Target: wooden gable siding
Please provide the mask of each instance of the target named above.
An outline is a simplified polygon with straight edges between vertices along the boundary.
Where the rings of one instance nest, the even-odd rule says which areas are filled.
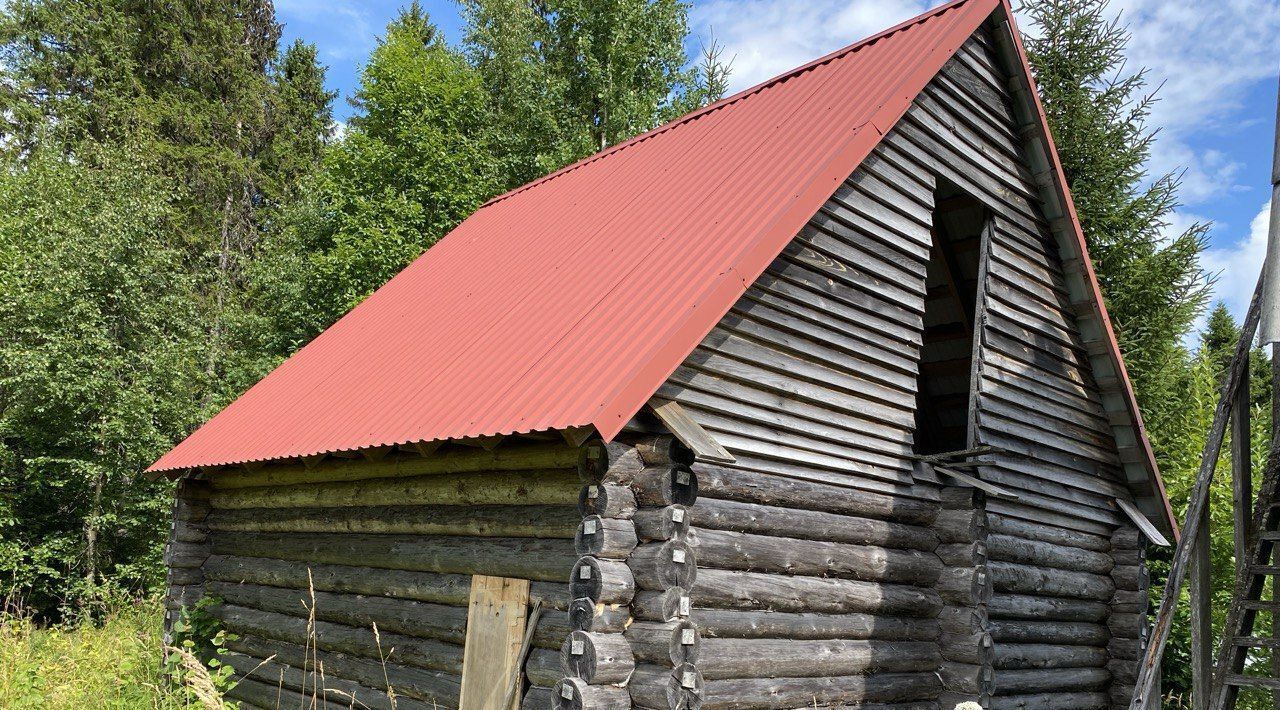
[[[697,556],[698,576],[692,592],[692,619],[703,635],[698,669],[705,678],[703,708],[774,708],[851,703],[932,703],[941,694],[938,615],[944,604],[935,587],[943,566],[934,553],[939,539],[931,527],[939,512],[937,485],[915,480],[910,459],[927,266],[930,252],[934,181],[929,172],[903,168],[884,159],[884,149],[876,151],[839,189],[657,394],[677,401],[737,459],[733,465],[696,464],[700,497],[691,510],[690,540]]]
[[[984,554],[972,562],[989,573],[994,592],[979,610],[980,631],[993,639],[994,706],[1101,708],[1120,700],[1141,635],[1146,573],[1132,528],[1114,508],[1113,497],[1132,498],[1123,482],[1116,442],[1068,299],[1062,265],[1014,124],[1007,85],[986,35],[980,32],[945,68],[891,133],[658,392],[679,402],[738,459],[736,465],[698,465],[702,496],[693,510],[693,538],[706,527],[776,537],[778,551],[801,539],[867,544],[831,537],[829,530],[746,529],[745,518],[716,510],[754,505],[825,510],[860,518],[857,524],[896,525],[937,543],[924,509],[939,509],[937,480],[911,474],[910,449],[935,177],[949,181],[987,206],[992,220],[981,290],[974,440],[1019,452],[981,469],[981,477],[1017,494],[1018,501],[987,499],[982,514],[990,535]],[[824,612],[799,599],[778,608],[779,599],[751,599],[748,591],[726,602],[723,591],[701,596],[694,590],[695,622],[704,628],[703,661],[708,707],[741,700],[743,693],[810,692],[818,682],[745,679],[796,673],[769,662],[717,670],[717,639],[767,634],[799,640],[813,632],[774,624],[767,633],[732,617],[752,607]],[[869,628],[849,637],[890,654],[897,627],[913,615],[871,604]],[[716,560],[749,576],[789,575],[785,556],[771,567],[752,560],[749,539],[739,546],[741,560]],[[828,485],[862,490],[862,510],[824,509],[821,490]],[[901,700],[895,696],[830,691],[831,702]],[[859,672],[902,671],[896,665],[872,663]],[[815,666],[807,675],[841,676]],[[917,678],[937,693],[950,692]]]

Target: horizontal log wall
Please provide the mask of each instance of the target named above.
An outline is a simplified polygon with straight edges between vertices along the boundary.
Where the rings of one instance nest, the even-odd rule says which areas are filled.
[[[349,705],[348,693],[369,707],[391,707],[387,687],[393,688],[399,708],[448,708],[457,706],[472,574],[530,579],[532,597],[543,600],[544,612],[532,635],[532,648],[524,667],[525,707],[548,707],[551,687],[561,679],[560,649],[571,630],[567,616],[570,600],[567,581],[577,559],[574,536],[578,526],[578,450],[563,443],[540,443],[512,440],[492,450],[452,446],[430,455],[394,454],[378,461],[333,459],[313,467],[269,465],[253,472],[227,470],[208,476],[205,555],[198,566],[203,593],[220,601],[211,610],[238,639],[231,644],[232,665],[252,678],[230,694],[250,706],[274,707],[277,694],[298,705],[302,698],[326,696],[330,704]],[[308,654],[323,662],[325,691],[316,692],[315,663]]]
[[[931,480],[918,481],[911,459],[917,364],[920,347],[934,182],[928,170],[898,170],[877,151],[849,178],[664,385],[658,395],[678,401],[737,461],[731,464],[695,463],[699,499],[691,506],[687,545],[697,561],[697,575],[688,593],[702,646],[695,665],[701,677],[703,708],[776,708],[867,703],[879,707],[937,707],[940,686],[939,615],[944,603],[937,588],[945,568],[937,553],[938,488]],[[636,618],[657,620],[671,605],[637,578]]]
[[[917,101],[897,131],[907,140],[895,144],[894,162],[905,167],[930,169],[972,194],[989,208],[993,227],[988,245],[974,443],[1005,447],[1018,455],[986,457],[995,463],[978,468],[980,477],[1017,494],[1017,501],[990,498],[987,552],[994,593],[987,610],[995,653],[994,707],[1108,708],[1112,676],[1124,663],[1107,654],[1114,620],[1109,607],[1118,588],[1109,538],[1122,519],[1112,499],[1130,496],[1123,482],[1122,464],[1102,393],[1092,374],[1090,357],[1100,354],[1098,342],[1085,343],[1077,327],[1061,257],[1040,206],[1039,189],[1017,134],[1010,84],[995,53],[992,38],[985,30],[972,37]]]

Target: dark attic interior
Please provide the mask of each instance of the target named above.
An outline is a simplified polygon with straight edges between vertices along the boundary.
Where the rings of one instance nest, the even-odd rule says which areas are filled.
[[[947,181],[939,181],[933,214],[932,247],[927,269],[916,413],[915,453],[924,455],[961,450],[969,444],[975,323],[978,313],[979,256],[988,219],[987,212],[977,200]]]

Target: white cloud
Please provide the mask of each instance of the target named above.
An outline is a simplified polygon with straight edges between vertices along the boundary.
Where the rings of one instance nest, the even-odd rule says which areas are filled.
[[[695,4],[691,17],[692,24],[703,37],[713,37],[726,48],[725,57],[733,59],[730,90],[735,91],[755,84],[914,16],[939,3],[934,0],[711,0]]]
[[[1150,123],[1163,131],[1154,146],[1150,167],[1152,176],[1185,169],[1181,198],[1185,204],[1200,204],[1240,188],[1236,178],[1240,165],[1217,151],[1194,149],[1197,136],[1216,135],[1239,129],[1249,118],[1240,116],[1241,100],[1249,86],[1275,76],[1275,48],[1280,41],[1280,4],[1272,0],[1227,0],[1212,3],[1170,2],[1166,0],[1115,0],[1113,5],[1133,34],[1126,53],[1130,67],[1147,67],[1151,85],[1159,88]]]
[[[1206,272],[1219,277],[1215,289],[1215,299],[1223,301],[1237,321],[1242,321],[1267,252],[1267,246],[1270,206],[1268,201],[1250,222],[1248,234],[1224,247],[1209,249],[1203,253],[1201,263]],[[1193,331],[1197,333],[1203,328],[1203,317]]]

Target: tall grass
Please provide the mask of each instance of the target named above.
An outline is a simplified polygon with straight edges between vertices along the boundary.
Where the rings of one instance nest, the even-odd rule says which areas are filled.
[[[69,626],[40,627],[22,612],[0,614],[0,708],[13,709],[37,708],[54,710],[91,708],[116,709],[191,710],[207,707],[191,690],[171,685],[163,675],[162,646],[162,607],[155,599],[113,605],[98,620]]]

